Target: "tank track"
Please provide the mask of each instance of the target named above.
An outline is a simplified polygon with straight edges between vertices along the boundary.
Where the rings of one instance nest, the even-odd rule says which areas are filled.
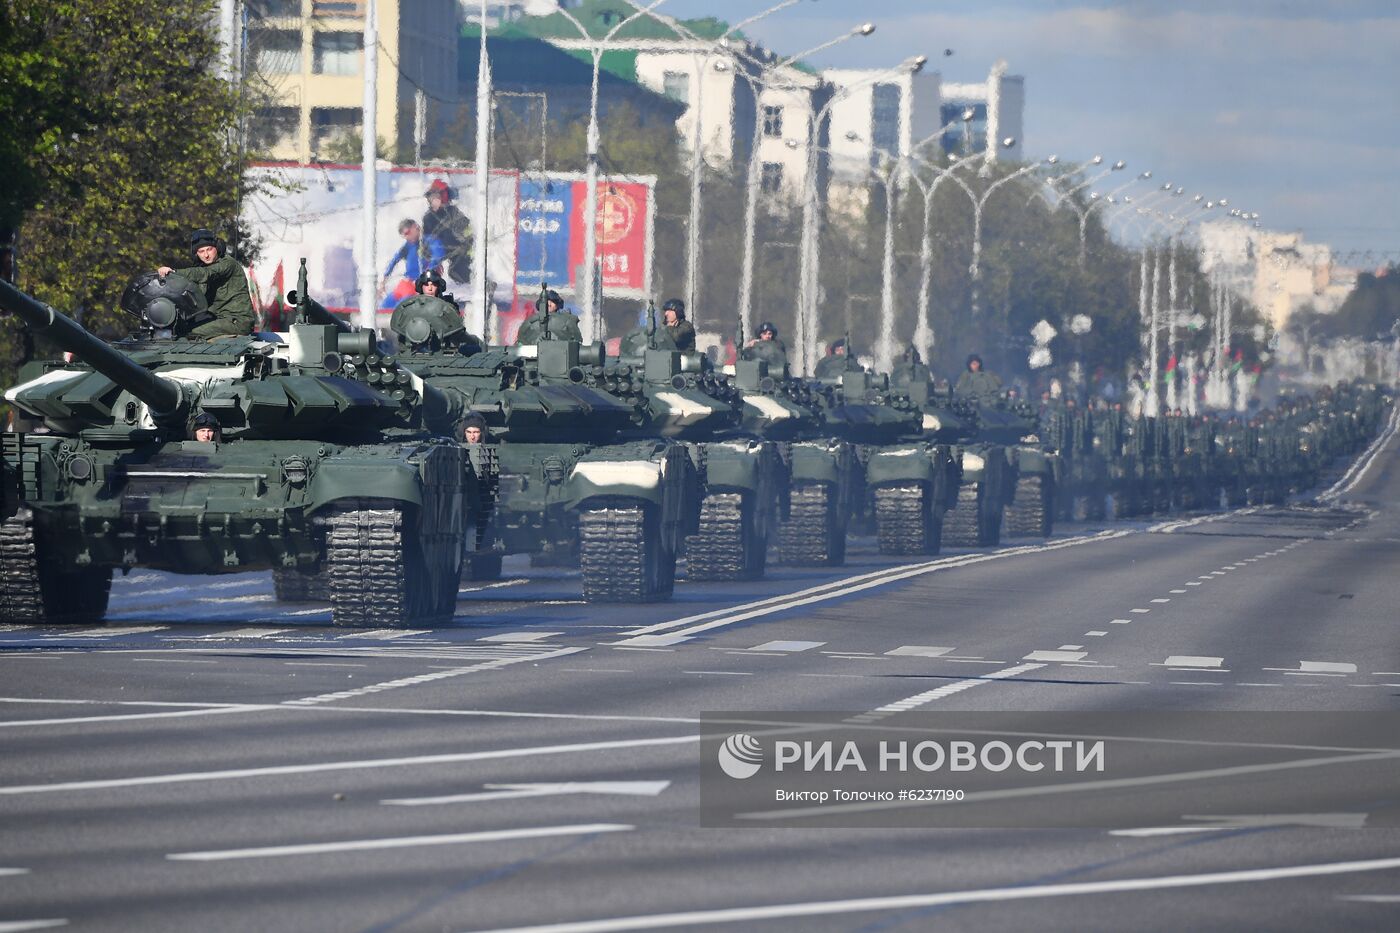
[[[945,514],[943,522],[943,544],[964,547],[980,547],[996,545],[1000,536],[995,529],[984,528],[979,492],[981,488],[981,483],[974,486],[963,486],[959,488],[956,508]]]
[[[920,485],[881,486],[874,491],[876,521],[880,554],[889,555],[925,555],[938,553],[942,539],[942,521],[930,518],[930,507],[926,502],[927,490]]]
[[[589,602],[611,602],[634,603],[668,600],[674,588],[674,555],[649,553],[649,548],[661,548],[660,532],[655,522],[649,523],[646,509],[638,504],[585,510],[579,518],[580,552],[584,599]]]
[[[1049,537],[1052,529],[1052,513],[1042,478],[1038,475],[1018,478],[1013,504],[1005,506],[1004,519],[1007,533],[1016,537]]]
[[[330,589],[325,575],[319,572],[308,573],[289,568],[274,568],[272,572],[274,589],[276,599],[281,602],[327,602],[331,600]]]
[[[789,518],[779,524],[778,533],[779,560],[784,564],[798,566],[830,566],[845,563],[845,534],[837,535],[835,510],[831,501],[831,489],[825,484],[815,483],[795,488],[790,491]]]
[[[423,565],[424,557],[413,553],[403,510],[396,508],[339,508],[328,517],[327,546],[323,572],[330,588],[333,625],[349,627],[397,627],[442,621],[451,617],[454,606],[440,605],[430,586],[431,575]],[[456,586],[451,588],[455,606]]]
[[[701,505],[699,532],[686,538],[686,558],[687,578],[692,581],[726,581],[754,579],[762,575],[765,554],[761,552],[767,542],[754,542],[751,524],[744,521],[742,493],[715,493],[706,496]]]
[[[81,567],[64,573],[41,562],[32,510],[22,507],[16,514],[0,523],[0,624],[91,624],[100,622],[105,615],[109,601],[112,572],[110,568]]]

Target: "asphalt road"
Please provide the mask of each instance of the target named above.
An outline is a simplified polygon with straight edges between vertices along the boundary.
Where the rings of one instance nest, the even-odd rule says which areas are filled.
[[[1375,823],[1396,809],[1400,785],[1385,787],[1368,807],[1324,814],[1270,811],[1271,776],[1255,777],[1260,810],[1182,811],[1169,824],[1087,829],[925,829],[913,811],[899,828],[808,828],[779,816],[738,828],[705,828],[700,822],[700,713],[828,712],[869,726],[928,711],[1400,711],[1400,440],[1391,435],[1352,469],[1338,465],[1330,496],[1289,506],[1059,530],[1051,542],[1011,541],[993,552],[949,551],[932,560],[891,562],[860,541],[838,572],[772,568],[767,580],[741,585],[683,585],[665,606],[586,607],[576,575],[509,560],[503,582],[464,588],[454,626],[433,631],[351,632],[329,628],[327,608],[276,604],[267,574],[195,579],[139,571],[117,581],[106,627],[0,629],[0,929],[399,931],[682,929],[842,930],[1400,929],[1400,832]],[[1308,772],[1321,793],[1337,782],[1330,764]]]

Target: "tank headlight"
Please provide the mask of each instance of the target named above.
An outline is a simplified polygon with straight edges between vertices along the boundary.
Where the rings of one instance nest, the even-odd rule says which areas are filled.
[[[281,464],[284,478],[287,483],[294,487],[301,487],[306,483],[309,476],[309,467],[307,462],[304,458],[297,456],[284,458]]]
[[[972,453],[965,453],[962,459],[962,463],[964,470],[982,470],[985,466],[985,459],[980,455]]]

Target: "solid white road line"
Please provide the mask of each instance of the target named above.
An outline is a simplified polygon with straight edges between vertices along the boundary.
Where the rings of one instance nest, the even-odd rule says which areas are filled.
[[[626,633],[630,637],[614,645],[658,644],[654,637],[657,633],[666,632],[672,636],[686,636],[819,602],[850,596],[862,591],[935,572],[1029,554],[1041,553],[1107,541],[1136,534],[1133,529],[1064,539],[1050,544],[1015,547],[986,553],[961,555],[918,564],[900,566],[842,579],[794,593],[642,627]]]
[[[175,853],[166,855],[167,860],[205,862],[321,854],[417,847],[492,842],[628,831],[636,827],[625,824],[599,823],[424,836],[404,837],[213,851]]]
[[[55,928],[65,926],[70,922],[66,919],[37,919],[21,921],[0,922],[0,933],[23,933],[27,931]]]
[[[191,772],[28,785],[0,786],[0,797],[54,792],[192,783],[274,776],[286,776],[331,772],[434,765],[605,750],[698,743],[699,735],[689,735],[554,745],[381,759],[364,759],[198,772]]]
[[[1320,502],[1330,502],[1354,488],[1364,476],[1385,445],[1396,433],[1400,426],[1400,405],[1394,405],[1386,430],[1382,431],[1362,455],[1354,462],[1349,470],[1331,487],[1316,498]]]
[[[1400,858],[1377,859],[1115,880],[1038,885],[1026,885],[935,893],[876,897],[689,911],[498,929],[481,933],[600,933],[725,923],[752,923],[757,921],[881,911],[893,911],[976,903],[990,903],[1056,897],[1122,893],[1250,883],[1400,869]]]
[[[986,683],[1013,677],[1026,672],[1044,667],[1044,664],[1032,663],[1019,665],[942,686],[935,689],[911,696],[868,712],[849,718],[847,722],[859,724],[865,723],[924,706],[931,702],[977,686]]]
[[[151,713],[125,714],[117,714],[98,716],[1,721],[0,728],[9,728],[33,726],[50,726],[153,719],[183,718],[234,713],[261,711],[274,707],[259,705],[233,705],[217,708],[209,708]]]
[[[420,685],[482,671],[498,669],[526,661],[538,661],[566,656],[588,650],[582,647],[572,647],[537,653],[523,653],[503,658],[499,657],[471,665],[407,677],[337,692],[298,699],[288,702],[294,705],[311,705],[329,703],[400,688]]]
[[[652,781],[618,781],[527,784],[486,784],[482,792],[430,797],[385,799],[380,801],[383,805],[408,806],[418,806],[559,795],[592,794],[634,796],[657,796],[672,783],[666,780]]]
[[[0,868],[0,877],[7,876],[24,875],[29,873],[29,869],[19,868]]]

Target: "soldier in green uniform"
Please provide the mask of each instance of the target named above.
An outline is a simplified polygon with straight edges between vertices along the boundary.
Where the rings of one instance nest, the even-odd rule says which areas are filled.
[[[747,360],[759,360],[766,361],[771,369],[787,366],[786,345],[779,339],[776,325],[770,322],[764,322],[758,327],[757,336],[743,351],[743,358]]]
[[[918,349],[910,345],[904,352],[901,362],[895,365],[891,377],[891,386],[898,388],[907,388],[911,386],[926,384],[931,380],[931,374],[929,368],[924,364]]]
[[[819,380],[833,380],[840,379],[842,373],[848,370],[859,370],[861,366],[849,355],[847,342],[845,338],[839,338],[827,345],[826,354],[816,365],[814,372],[814,377]]]
[[[193,339],[247,335],[253,332],[255,319],[246,272],[238,262],[226,254],[226,245],[209,230],[200,228],[190,235],[191,256],[198,264],[192,267],[176,269],[169,266],[161,266],[156,273],[162,277],[175,273],[203,288],[209,312],[215,318],[192,329],[187,336]]]
[[[578,319],[573,314],[563,311],[563,300],[556,291],[549,290],[536,301],[536,311],[520,325],[516,338],[516,344],[536,344],[545,339],[583,341]]]
[[[979,396],[993,395],[1000,391],[1002,384],[1000,378],[993,373],[983,369],[983,362],[980,355],[974,353],[968,357],[965,371],[960,376],[954,388],[958,395]]]
[[[664,328],[676,350],[684,352],[694,352],[696,344],[696,337],[694,325],[687,320],[685,303],[681,299],[673,298],[666,301],[663,307]]]

